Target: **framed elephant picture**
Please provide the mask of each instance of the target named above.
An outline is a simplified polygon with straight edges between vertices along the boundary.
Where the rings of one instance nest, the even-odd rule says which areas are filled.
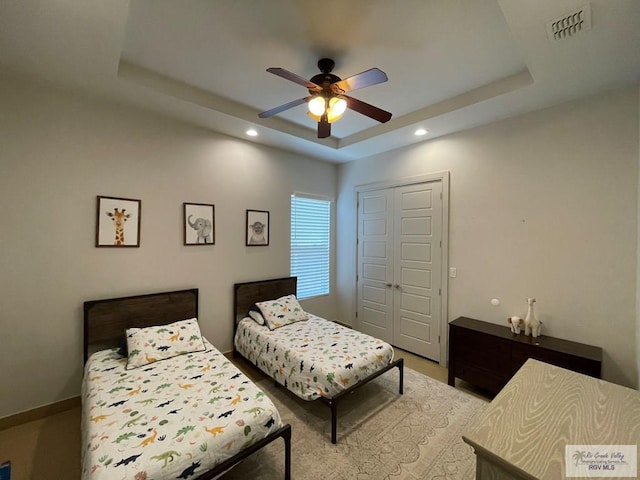
[[[189,203],[184,203],[184,245],[189,246],[215,245],[215,206],[211,204]]]

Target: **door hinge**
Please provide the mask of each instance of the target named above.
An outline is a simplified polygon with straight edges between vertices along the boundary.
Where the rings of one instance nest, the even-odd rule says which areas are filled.
[[[444,193],[440,192],[440,199],[443,199],[443,194]]]
[[[356,278],[356,282],[360,281],[359,280],[359,276],[357,273]]]
[[[440,334],[438,337],[438,343],[439,345],[441,340],[440,339]]]
[[[355,317],[358,318],[358,312],[356,310],[355,314]]]
[[[439,288],[439,296],[441,296],[441,288]]]

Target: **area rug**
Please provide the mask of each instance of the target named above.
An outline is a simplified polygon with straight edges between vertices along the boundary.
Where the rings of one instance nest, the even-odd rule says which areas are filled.
[[[320,480],[447,479],[454,480],[475,478],[475,456],[471,447],[462,441],[461,435],[470,428],[487,405],[485,401],[404,367],[404,395],[398,395],[398,369],[393,369],[343,399],[339,405],[338,420],[338,443],[334,445],[330,440],[330,409],[320,401],[308,402],[299,399],[268,378],[257,383],[274,401],[284,421],[292,425],[292,478],[296,480]],[[271,479],[283,478],[284,466],[284,442],[279,440],[242,462],[224,476],[224,480]]]

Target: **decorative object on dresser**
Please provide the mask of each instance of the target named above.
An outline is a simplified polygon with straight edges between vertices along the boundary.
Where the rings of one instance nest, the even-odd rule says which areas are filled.
[[[497,394],[529,357],[598,378],[601,376],[602,348],[542,335],[536,338],[513,334],[509,327],[460,316],[449,324],[449,364],[448,385],[455,386],[455,377]]]
[[[525,330],[525,335],[530,335],[535,338],[540,337],[541,326],[541,322],[537,318],[534,311],[535,298],[527,298],[528,310],[526,316],[524,320]]]
[[[516,316],[512,316],[507,318],[507,322],[510,324],[510,328],[512,332],[512,333],[519,334],[521,331],[521,327],[524,321],[521,317]]]
[[[570,477],[635,477],[640,468],[637,446],[640,436],[640,422],[631,420],[640,418],[640,392],[604,381],[594,379],[568,370],[530,359],[518,371],[482,414],[473,428],[463,434],[462,439],[474,448],[476,456],[476,480],[543,479],[560,479]],[[624,457],[624,465],[617,457],[614,475],[604,475],[605,468],[590,471],[588,462],[580,461],[579,452],[574,448],[583,446],[601,449],[632,446],[632,453]],[[602,455],[596,462],[602,467],[608,462]]]

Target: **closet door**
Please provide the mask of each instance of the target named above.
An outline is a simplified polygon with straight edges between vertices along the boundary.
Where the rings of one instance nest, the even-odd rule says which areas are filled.
[[[358,217],[357,310],[359,330],[389,343],[393,342],[393,291],[392,287],[393,277],[393,189],[385,189],[359,193],[358,199]]]
[[[394,195],[393,292],[393,345],[436,361],[440,361],[441,287],[442,255],[442,182],[433,182],[394,188]]]

